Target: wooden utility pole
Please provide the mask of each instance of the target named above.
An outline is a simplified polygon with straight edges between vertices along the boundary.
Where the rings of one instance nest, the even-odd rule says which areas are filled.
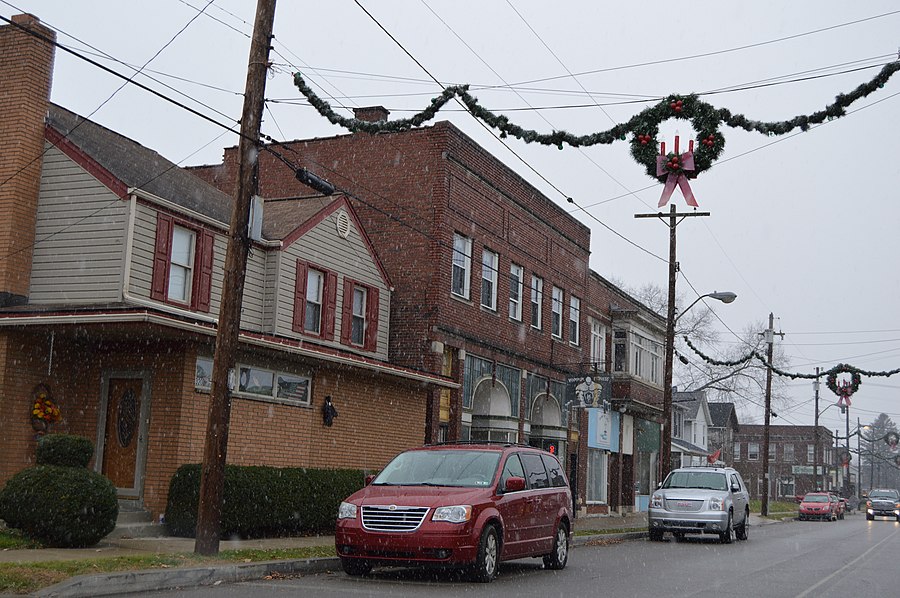
[[[210,403],[203,459],[195,547],[195,552],[204,555],[218,555],[223,499],[224,479],[231,403],[229,377],[234,368],[239,340],[240,316],[248,255],[251,245],[248,231],[250,208],[253,195],[257,193],[259,140],[276,0],[258,0],[249,58],[239,144],[239,171],[229,231],[229,241],[226,256],[222,300],[219,315],[211,384]]]
[[[676,227],[685,218],[690,217],[709,216],[710,212],[698,212],[678,213],[673,202],[670,206],[667,225],[670,239],[669,254],[668,304],[666,325],[663,392],[663,419],[660,438],[660,450],[658,472],[658,482],[662,482],[671,469],[672,409],[672,387],[674,344],[676,277],[679,268],[676,259]],[[666,215],[661,212],[651,214],[636,214],[634,218],[658,218],[665,223]]]
[[[820,383],[819,378],[820,368],[816,366],[816,377],[813,382],[814,390],[815,407],[814,430],[814,456],[813,460],[814,468],[813,474],[814,484],[814,491],[822,490],[824,484],[820,483],[819,470],[819,447],[820,443],[819,424],[819,393]]]
[[[765,393],[765,405],[762,466],[763,470],[763,488],[761,500],[761,515],[765,517],[768,513],[769,487],[770,483],[769,468],[770,416],[771,418],[771,392],[774,337],[776,333],[774,331],[774,315],[770,311],[768,323],[768,327],[764,334],[768,345],[767,350],[767,373]],[[779,333],[783,338],[783,333]]]

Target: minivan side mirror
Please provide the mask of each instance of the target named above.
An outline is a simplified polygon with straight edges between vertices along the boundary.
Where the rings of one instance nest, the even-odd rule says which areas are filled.
[[[736,483],[732,483],[731,486],[731,491],[734,492],[740,492],[740,486]]]
[[[526,489],[526,483],[525,478],[513,476],[507,479],[504,485],[503,492],[512,492],[521,491]]]
[[[374,474],[368,474],[367,476],[366,474],[364,481],[364,485],[367,486],[375,479],[376,475]]]

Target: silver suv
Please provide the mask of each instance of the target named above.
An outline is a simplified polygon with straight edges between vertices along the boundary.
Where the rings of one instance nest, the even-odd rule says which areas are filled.
[[[666,531],[671,532],[676,540],[681,540],[686,533],[717,534],[723,543],[731,543],[735,537],[739,540],[746,540],[748,536],[749,520],[749,494],[740,474],[732,468],[722,467],[686,467],[673,470],[651,497],[648,515],[650,541],[660,541]]]

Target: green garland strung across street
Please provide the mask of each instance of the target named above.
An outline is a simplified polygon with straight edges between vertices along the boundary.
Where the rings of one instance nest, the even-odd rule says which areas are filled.
[[[786,372],[773,365],[769,365],[765,356],[754,349],[744,356],[738,359],[730,361],[717,360],[704,354],[699,348],[692,344],[689,338],[685,336],[684,339],[689,348],[705,361],[713,365],[734,367],[745,363],[754,358],[758,359],[763,365],[771,369],[775,374],[793,379],[815,379],[826,375],[826,381],[841,373],[851,373],[858,388],[859,382],[859,376],[876,377],[890,377],[900,373],[900,368],[886,371],[868,371],[844,364],[839,364],[828,370],[813,374],[806,374]]]
[[[562,130],[547,134],[523,128],[509,121],[508,117],[495,114],[480,105],[476,97],[470,94],[468,85],[447,86],[439,96],[432,99],[429,107],[409,118],[390,121],[372,122],[340,116],[308,86],[299,72],[294,74],[295,85],[317,111],[331,122],[354,132],[360,131],[370,133],[404,131],[421,125],[433,119],[441,108],[457,96],[473,115],[500,132],[501,137],[513,136],[525,142],[556,146],[562,150],[564,143],[574,147],[584,147],[624,140],[631,134],[631,152],[634,159],[645,167],[648,175],[657,179],[658,132],[660,123],[672,118],[689,120],[694,128],[698,142],[694,150],[694,170],[689,173],[691,178],[710,168],[723,151],[726,142],[719,129],[721,125],[757,132],[767,135],[783,135],[797,128],[805,132],[812,125],[844,116],[848,106],[881,88],[900,68],[900,61],[894,61],[884,66],[875,77],[846,94],[839,94],[833,103],[812,114],[796,116],[790,120],[767,122],[752,120],[741,114],[732,114],[727,108],[717,108],[701,100],[696,94],[682,95],[673,94],[656,104],[645,109],[626,122],[618,124],[608,130],[585,135],[574,135]],[[678,174],[682,171],[678,166],[672,172]],[[669,152],[669,159],[676,154]]]

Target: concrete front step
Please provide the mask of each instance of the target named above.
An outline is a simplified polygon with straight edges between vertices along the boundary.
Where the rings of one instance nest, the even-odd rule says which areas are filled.
[[[150,512],[129,503],[121,504],[119,510],[115,529],[107,537],[111,539],[138,538],[164,537],[169,535],[165,526],[154,521]]]

